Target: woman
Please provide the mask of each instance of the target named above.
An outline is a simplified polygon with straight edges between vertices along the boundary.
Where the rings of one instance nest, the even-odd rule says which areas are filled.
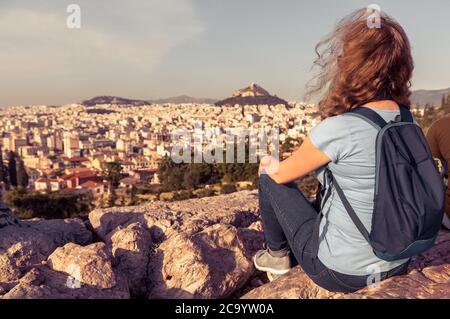
[[[378,278],[383,279],[406,272],[409,259],[391,262],[379,259],[353,223],[332,186],[328,200],[323,203],[319,234],[314,234],[314,225],[318,215],[317,211],[292,182],[315,170],[323,185],[324,166],[328,167],[366,228],[370,230],[373,208],[375,177],[375,141],[378,131],[367,122],[357,117],[342,115],[351,109],[360,106],[371,108],[388,122],[396,120],[399,113],[399,104],[409,107],[410,85],[413,69],[413,63],[409,41],[402,27],[388,15],[382,14],[380,28],[369,27],[367,10],[358,10],[340,22],[332,34],[316,46],[318,58],[314,63],[321,68],[309,95],[328,89],[318,105],[323,121],[312,130],[299,149],[294,152],[291,157],[280,163],[272,158],[265,158],[260,164],[259,202],[266,240],[267,248],[258,252],[254,258],[255,268],[276,275],[286,274],[291,266],[290,252],[314,282],[327,290],[341,292],[353,292],[366,286]],[[318,255],[314,250],[318,245]]]

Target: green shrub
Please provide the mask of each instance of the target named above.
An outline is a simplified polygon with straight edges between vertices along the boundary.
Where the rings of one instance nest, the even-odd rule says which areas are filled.
[[[235,185],[233,184],[223,184],[220,191],[221,194],[229,194],[237,191],[237,189]]]
[[[194,195],[192,191],[187,191],[183,190],[181,191],[175,192],[173,197],[172,200],[177,201],[183,200],[190,199],[194,197]]]
[[[216,193],[214,189],[212,188],[204,188],[195,192],[195,193],[198,198],[209,197],[215,196]]]
[[[24,219],[34,218],[55,219],[60,219],[74,217],[87,214],[90,209],[89,200],[86,195],[82,194],[65,191],[52,192],[47,194],[32,191],[28,191],[24,189],[13,189],[8,192],[6,199],[7,204],[11,207],[19,218]]]

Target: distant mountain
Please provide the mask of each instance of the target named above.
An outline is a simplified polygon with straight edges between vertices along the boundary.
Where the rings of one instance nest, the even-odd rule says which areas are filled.
[[[434,106],[439,107],[441,106],[442,97],[449,94],[450,92],[450,88],[446,88],[448,89],[434,90],[417,90],[412,92],[411,100],[412,104],[412,105],[416,105],[425,106],[427,103]]]
[[[104,104],[130,105],[136,106],[151,105],[151,103],[147,101],[143,100],[130,99],[126,98],[119,97],[113,96],[98,96],[91,99],[83,101],[81,104],[87,106],[92,106]]]
[[[218,101],[217,99],[205,98],[197,98],[185,95],[181,95],[181,96],[172,97],[154,100],[147,100],[150,102],[156,104],[165,104],[169,103],[176,104],[187,104],[191,103],[196,104],[213,104],[217,102]]]
[[[282,104],[287,106],[288,102],[282,99],[275,96],[270,95],[269,92],[264,89],[255,83],[252,83],[247,87],[239,90],[232,94],[230,98],[225,99],[221,101],[216,102],[216,105],[220,106],[227,105],[275,105]]]

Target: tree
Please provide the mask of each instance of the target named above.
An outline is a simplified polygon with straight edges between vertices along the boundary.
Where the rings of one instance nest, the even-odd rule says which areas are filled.
[[[161,187],[164,192],[178,191],[183,190],[191,190],[196,188],[200,185],[213,184],[221,180],[225,183],[233,183],[239,181],[253,181],[257,178],[258,164],[249,162],[248,152],[245,152],[245,163],[237,163],[237,147],[235,144],[234,159],[234,163],[217,163],[213,164],[207,163],[182,163],[178,164],[174,162],[167,155],[163,158],[158,167],[158,176],[161,182]],[[225,149],[223,155],[225,159]],[[248,143],[245,148],[248,149]]]
[[[8,155],[8,168],[9,182],[11,186],[16,187],[17,185],[17,171],[16,164],[15,153],[11,151],[10,151]]]
[[[183,188],[184,177],[185,171],[187,164],[178,164],[173,162],[172,159],[167,156],[165,156],[160,163],[158,167],[158,175],[161,181],[163,191],[172,191],[179,190]]]
[[[122,166],[117,162],[108,162],[103,173],[103,179],[104,179],[108,182],[110,187],[117,188],[121,179],[123,178]]]
[[[192,165],[194,166],[189,168],[184,174],[183,187],[188,190],[191,190],[198,186],[201,178],[199,170],[196,169],[195,165]]]
[[[86,215],[89,212],[90,208],[86,195],[71,192],[63,191],[52,192],[48,194],[45,194],[34,191],[29,191],[23,188],[14,188],[7,194],[6,201],[9,206],[14,209],[17,216],[22,219],[35,218],[41,218],[50,219],[61,218],[61,219]]]
[[[5,177],[5,173],[3,163],[3,157],[2,150],[0,147],[0,182],[6,182]]]
[[[120,163],[116,162],[107,162],[106,165],[105,169],[103,172],[103,176],[101,177],[107,181],[109,185],[108,190],[109,188],[108,205],[111,207],[115,205],[115,202],[117,198],[116,193],[116,189],[118,186],[120,181],[123,177],[122,167]]]
[[[445,113],[450,113],[450,92],[445,99],[445,96],[443,96],[442,103],[442,108]]]
[[[17,173],[17,183],[19,187],[26,188],[28,187],[29,177],[26,171],[23,160],[21,159],[19,159]]]
[[[135,186],[133,184],[132,187],[130,191],[130,200],[129,204],[130,206],[134,206],[138,204],[139,200],[138,196],[137,196],[140,190]]]

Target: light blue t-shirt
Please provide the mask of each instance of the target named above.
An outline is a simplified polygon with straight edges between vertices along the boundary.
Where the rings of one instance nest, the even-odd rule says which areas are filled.
[[[375,180],[375,142],[378,131],[370,124],[358,117],[346,115],[340,115],[326,119],[311,130],[309,136],[312,144],[326,154],[332,160],[328,165],[335,179],[340,185],[356,213],[366,228],[370,233],[372,220]],[[318,256],[321,262],[329,268],[342,274],[355,275],[366,275],[388,271],[406,262],[408,259],[392,262],[388,262],[380,259],[374,254],[372,249],[351,220],[333,186],[331,196],[325,204],[323,210],[324,217],[321,222],[320,229],[320,243]],[[400,111],[371,108],[388,122],[394,120]],[[323,182],[324,168],[317,170],[318,179]]]

